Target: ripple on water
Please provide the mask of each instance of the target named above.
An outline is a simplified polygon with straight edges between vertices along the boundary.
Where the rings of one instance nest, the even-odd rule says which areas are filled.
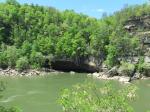
[[[24,95],[15,95],[8,97],[8,98],[1,101],[0,102],[1,102],[5,103],[10,102],[14,100],[15,100],[16,97],[19,97]]]
[[[27,94],[28,95],[40,94],[44,92],[38,91],[28,91]]]

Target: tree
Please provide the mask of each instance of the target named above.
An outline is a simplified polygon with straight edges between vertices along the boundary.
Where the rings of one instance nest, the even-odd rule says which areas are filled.
[[[42,54],[41,52],[32,51],[31,55],[30,56],[30,62],[32,66],[32,68],[39,68],[43,67],[43,66],[45,62],[45,58]]]
[[[29,62],[27,57],[23,57],[19,58],[16,62],[16,67],[18,71],[22,71],[28,69],[30,67]]]
[[[4,68],[3,69],[8,67],[7,59],[6,54],[5,52],[0,52],[0,68]]]
[[[0,3],[0,11],[3,13],[0,13],[0,46],[5,44],[5,48],[0,48],[0,67],[15,67],[17,59],[23,57],[28,57],[30,66],[35,66],[42,67],[44,63],[42,60],[45,60],[45,57],[52,55],[54,59],[66,59],[75,61],[78,60],[84,61],[89,59],[91,57],[97,61],[97,65],[101,65],[105,61],[111,67],[119,63],[120,59],[125,59],[129,54],[129,58],[130,57],[136,54],[139,49],[138,47],[140,42],[136,38],[138,37],[131,36],[128,32],[124,30],[124,26],[129,18],[138,17],[145,15],[149,15],[150,9],[149,4],[137,5],[133,6],[129,6],[117,12],[110,16],[107,16],[99,20],[98,19],[89,17],[83,14],[78,14],[71,10],[71,11],[67,10],[63,12],[51,7],[47,7],[30,4],[20,4],[15,0],[6,0],[6,3]],[[148,31],[148,27],[143,29]],[[144,30],[140,28],[141,32]],[[34,56],[36,57],[34,60]]]
[[[109,69],[110,68],[114,66],[114,65],[118,64],[118,60],[117,56],[118,52],[116,47],[112,45],[108,45],[110,46],[107,46],[108,54],[106,59],[105,62]]]
[[[48,55],[54,53],[54,46],[52,41],[50,37],[40,37],[37,42],[38,51],[42,53],[44,55]]]
[[[15,46],[10,46],[12,47],[8,46],[6,52],[5,50],[6,55],[6,59],[8,62],[8,66],[13,67],[15,67],[16,63],[17,58],[18,60],[19,55],[18,51]]]
[[[19,3],[15,0],[6,0],[6,3],[12,5],[19,5]]]
[[[30,56],[32,49],[32,44],[27,41],[24,41],[21,47],[21,51],[20,51],[22,56],[25,56],[30,57]]]

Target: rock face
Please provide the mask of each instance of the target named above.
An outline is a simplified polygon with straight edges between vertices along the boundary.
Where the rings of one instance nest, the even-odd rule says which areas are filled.
[[[135,35],[140,38],[142,44],[149,45],[150,43],[150,15],[144,15],[140,17],[133,17],[129,19],[125,22],[124,29],[130,33],[131,35]]]
[[[75,61],[67,60],[54,60],[54,62],[53,60],[51,64],[52,68],[52,69],[68,72],[72,71],[79,72],[86,72],[91,73],[98,72],[99,71],[98,67],[91,62],[88,63],[84,62],[83,62],[79,64],[74,62]]]
[[[142,53],[143,55],[141,56],[144,56],[144,63],[148,64],[149,66],[150,62],[150,15],[142,15],[144,16],[136,17],[132,17],[127,21],[125,22],[124,29],[130,33],[132,35],[136,36],[138,39],[139,37],[139,39],[141,43],[140,48],[142,49]],[[143,73],[141,73],[145,76],[148,76],[149,78],[150,74],[150,67],[146,67],[143,69]],[[139,78],[139,75],[137,75],[137,78]]]
[[[142,78],[142,74],[137,72],[138,73],[135,73],[133,77],[130,78],[130,81],[137,80],[137,79],[141,79]]]
[[[150,63],[150,57],[146,56],[145,55],[144,62],[146,63]]]
[[[126,25],[123,27],[130,32],[134,32],[139,29],[149,30],[150,28],[150,15],[144,15],[146,16],[138,17],[134,17],[130,18],[127,22],[126,20]]]
[[[124,26],[124,29],[130,33],[131,35],[135,35],[140,38],[141,42],[146,45],[146,44],[150,44],[150,15],[143,15],[145,16],[137,17],[133,17],[127,20]]]

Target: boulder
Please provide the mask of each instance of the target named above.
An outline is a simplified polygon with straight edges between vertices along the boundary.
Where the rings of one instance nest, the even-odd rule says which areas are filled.
[[[134,81],[132,80],[137,80],[142,78],[142,74],[137,72],[136,72],[133,77],[130,78],[129,82]]]
[[[101,69],[102,72],[108,72],[108,67],[104,64],[102,64]]]
[[[92,76],[97,78],[101,75],[100,74],[96,72],[92,74]]]
[[[136,68],[135,70],[135,65],[131,63],[126,62],[122,62],[121,66],[119,67],[118,72],[119,76],[133,76],[134,75]]]
[[[121,76],[123,77],[119,77],[119,81],[125,83],[129,83],[130,81],[130,77],[129,77]]]
[[[70,74],[73,75],[76,73],[74,71],[70,71]]]
[[[150,57],[149,56],[145,56],[144,61],[146,63],[150,63]]]

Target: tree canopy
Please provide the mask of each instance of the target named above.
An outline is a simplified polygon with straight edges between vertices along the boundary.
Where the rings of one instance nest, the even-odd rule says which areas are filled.
[[[134,37],[129,35],[128,33],[124,31],[123,26],[126,20],[131,17],[144,15],[149,14],[150,8],[148,4],[139,5],[133,6],[129,6],[114,14],[110,16],[105,16],[101,19],[97,19],[89,17],[83,14],[78,14],[71,10],[67,10],[62,12],[52,7],[47,7],[31,4],[32,5],[24,4],[20,4],[15,0],[6,0],[6,3],[0,3],[0,68],[13,67],[18,67],[18,63],[23,63],[22,60],[26,59],[29,67],[24,68],[32,68],[34,65],[34,68],[42,67],[44,64],[44,62],[39,62],[39,59],[35,59],[32,57],[40,57],[40,59],[45,60],[47,56],[51,56],[54,58],[68,59],[75,60],[83,59],[91,56],[96,58],[102,62],[106,62],[109,66],[113,66],[118,61],[118,57],[124,57],[128,53],[133,54],[137,46],[138,40]],[[133,46],[132,40],[134,40],[134,44]]]

